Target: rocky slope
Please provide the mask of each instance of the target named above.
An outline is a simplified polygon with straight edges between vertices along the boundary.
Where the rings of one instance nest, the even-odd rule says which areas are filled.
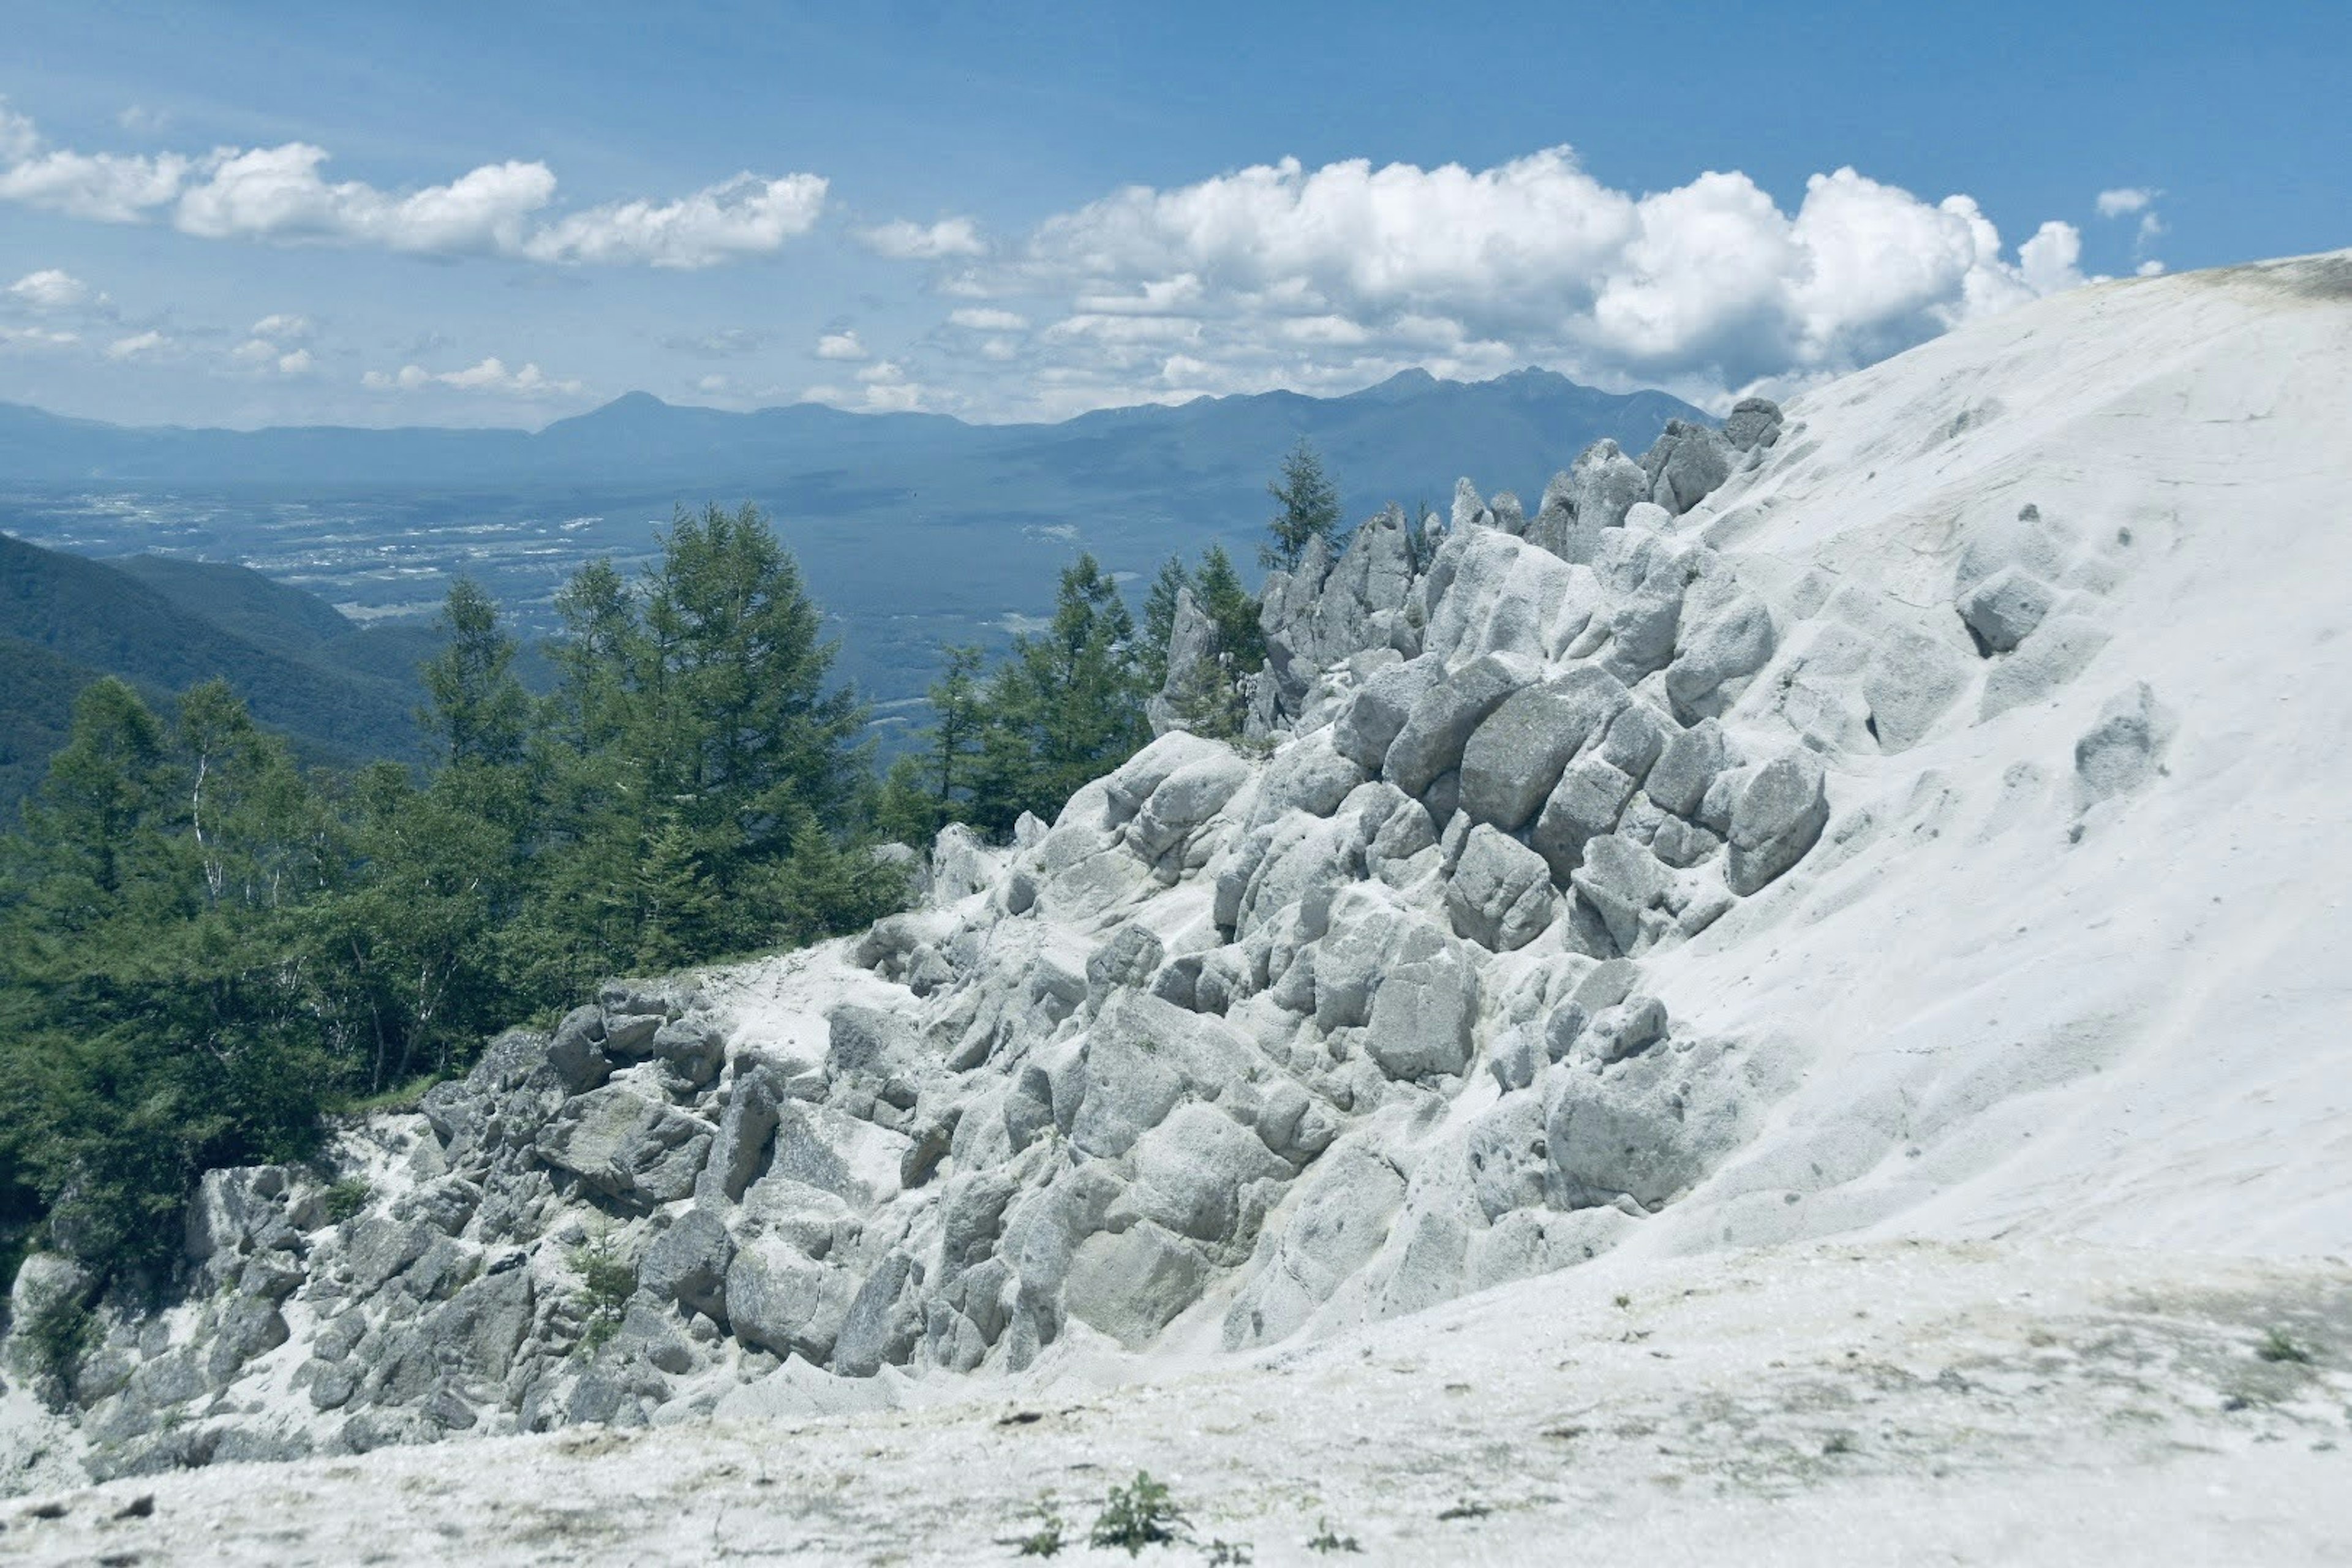
[[[503,1036],[471,1078],[345,1140],[341,1177],[267,1169],[210,1176],[191,1218],[181,1301],[159,1312],[110,1298],[68,1386],[34,1373],[26,1327],[89,1286],[58,1259],[35,1258],[16,1282],[7,1486],[593,1423],[636,1426],[937,1399],[968,1373],[1027,1381],[1323,1338],[1572,1266],[1841,1236],[2049,1237],[2291,1255],[2352,1244],[2344,1063],[2341,778],[2352,721],[2345,625],[2352,260],[2340,257],[2085,289],[1954,335],[1778,410],[1744,405],[1720,433],[1678,426],[1638,462],[1605,443],[1577,458],[1534,509],[1464,486],[1442,544],[1423,561],[1393,515],[1265,589],[1270,664],[1239,747],[1173,731],[1001,850],[950,831],[931,852],[925,905],[852,941],[731,970],[612,986],[550,1036]]]

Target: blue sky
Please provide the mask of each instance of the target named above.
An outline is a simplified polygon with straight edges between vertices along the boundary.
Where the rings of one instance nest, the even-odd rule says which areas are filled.
[[[0,398],[130,422],[537,424],[634,389],[727,407],[817,400],[1000,419],[1272,386],[1344,392],[1412,363],[1466,377],[1537,363],[1603,385],[1658,384],[1717,405],[1746,388],[1790,389],[2084,278],[2222,263],[2352,244],[2352,7],[2336,5],[0,5]]]

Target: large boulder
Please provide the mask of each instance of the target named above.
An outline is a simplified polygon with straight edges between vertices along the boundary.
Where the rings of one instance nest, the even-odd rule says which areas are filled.
[[[1732,761],[1724,732],[1716,721],[1709,717],[1667,739],[1643,785],[1651,800],[1663,809],[1684,818],[1694,818],[1713,781]]]
[[[1446,905],[1455,932],[1496,952],[1524,947],[1549,926],[1556,911],[1549,868],[1541,856],[1488,825],[1472,829],[1446,889]]]
[[[1425,656],[1372,673],[1359,689],[1333,725],[1330,743],[1338,754],[1368,772],[1376,772],[1421,697],[1446,679],[1442,659]]]
[[[2023,567],[2012,565],[2000,570],[1960,597],[1958,607],[1961,618],[1984,651],[2005,653],[2014,649],[2039,626],[2056,601],[2056,592]]]
[[[794,1353],[820,1366],[830,1363],[838,1336],[856,1299],[860,1280],[849,1271],[814,1260],[786,1242],[772,1237],[748,1241],[730,1263],[723,1293],[732,1331],[742,1342],[782,1356]]]
[[[569,1100],[537,1134],[536,1148],[543,1162],[575,1173],[585,1184],[615,1199],[648,1205],[674,1201],[690,1194],[714,1134],[710,1124],[667,1103],[651,1099],[632,1083],[616,1083]]]
[[[723,1221],[711,1210],[697,1209],[688,1211],[655,1240],[639,1263],[638,1286],[659,1300],[673,1301],[722,1321],[726,1316],[725,1279],[736,1248]]]
[[[1474,732],[1511,694],[1534,680],[1539,668],[1528,660],[1507,655],[1485,654],[1420,695],[1384,759],[1384,774],[1406,794],[1419,797],[1441,776],[1459,765],[1466,742]]]
[[[1588,665],[1577,667],[1558,679],[1522,688],[1507,696],[1471,735],[1462,752],[1459,804],[1475,823],[1487,823],[1510,833],[1533,817],[1558,782],[1563,769],[1591,736],[1601,731],[1628,700],[1623,685],[1604,670]]]
[[[1745,896],[1759,890],[1796,863],[1817,841],[1829,816],[1822,766],[1810,752],[1800,750],[1784,753],[1756,771],[1742,788],[1733,809],[1728,837],[1727,881],[1733,892]]]
[[[1099,1231],[1087,1237],[1073,1252],[1065,1283],[1065,1307],[1071,1317],[1135,1350],[1145,1349],[1165,1325],[1199,1297],[1210,1272],[1198,1249],[1160,1225],[1145,1221],[1118,1231]]]
[[[1601,917],[1619,951],[1631,952],[1643,941],[1644,914],[1661,905],[1674,884],[1670,872],[1643,847],[1614,834],[1593,838],[1585,846],[1583,864],[1571,876],[1574,889]]]
[[[1734,453],[1730,444],[1713,429],[1677,419],[1669,421],[1664,432],[1642,462],[1653,480],[1649,500],[1675,515],[1689,510],[1730,476]]]
[[[1373,999],[1363,1046],[1366,1056],[1391,1079],[1415,1079],[1464,1073],[1470,1062],[1478,994],[1478,967],[1454,938],[1416,921],[1400,935],[1385,978]]]
[[[1528,839],[1534,851],[1544,858],[1557,879],[1564,883],[1583,862],[1588,842],[1614,829],[1638,786],[1634,776],[1598,753],[1581,757],[1567,769],[1549,795]]]
[[[1255,1133],[1218,1109],[1196,1101],[1181,1107],[1140,1139],[1133,1152],[1136,1176],[1119,1205],[1174,1233],[1213,1244],[1232,1239],[1240,1222],[1242,1192],[1254,1181],[1287,1180],[1293,1173]]]

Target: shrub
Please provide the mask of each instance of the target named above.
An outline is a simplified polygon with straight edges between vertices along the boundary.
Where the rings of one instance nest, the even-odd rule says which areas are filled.
[[[588,1313],[581,1349],[592,1352],[608,1342],[618,1330],[628,1301],[636,1289],[636,1271],[608,1235],[586,1242],[572,1252],[569,1262],[581,1280]]]
[[[337,1181],[328,1188],[324,1195],[326,1212],[331,1221],[339,1224],[352,1218],[364,1210],[373,1195],[372,1185],[364,1178],[350,1177]]]
[[[46,1305],[29,1319],[21,1332],[36,1375],[48,1385],[51,1404],[61,1406],[74,1399],[81,1363],[98,1339],[98,1322],[93,1313],[80,1301],[68,1294]]]
[[[1088,1537],[1092,1546],[1123,1548],[1133,1557],[1148,1545],[1173,1543],[1185,1538],[1190,1527],[1180,1506],[1174,1502],[1167,1487],[1139,1469],[1131,1484],[1124,1488],[1112,1488]]]

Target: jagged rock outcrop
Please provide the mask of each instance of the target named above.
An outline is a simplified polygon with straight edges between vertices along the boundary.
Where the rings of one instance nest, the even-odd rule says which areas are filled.
[[[1706,542],[1709,521],[1788,444],[1779,409],[1750,399],[1720,431],[1675,424],[1639,463],[1603,441],[1552,482],[1536,515],[1462,485],[1448,532],[1423,541],[1393,508],[1265,585],[1267,668],[1254,685],[1247,746],[1168,732],[1003,847],[950,827],[930,849],[922,905],[844,942],[728,971],[610,985],[551,1032],[502,1035],[468,1076],[343,1140],[342,1179],[279,1167],[212,1174],[190,1213],[184,1302],[159,1315],[111,1296],[73,1390],[98,1472],[594,1422],[636,1424],[800,1398],[812,1371],[886,1389],[898,1378],[1028,1366],[1066,1345],[1255,1344],[1402,1310],[1590,1255],[1692,1189],[1749,1135],[1790,1070],[1774,1041],[1732,1037],[1681,1012],[1650,963],[1776,891],[1837,828],[1840,757],[1903,749],[1936,729],[2047,691],[2095,647],[2095,595],[2032,587],[2083,574],[2037,519],[1968,547],[1943,609],[1752,563]],[[2133,688],[2083,738],[2074,758],[2085,805],[2129,794],[2160,766],[2170,720],[2150,692]],[[1183,599],[1170,679],[1206,657],[1205,619]],[[38,1260],[18,1293],[89,1291],[60,1262]]]

